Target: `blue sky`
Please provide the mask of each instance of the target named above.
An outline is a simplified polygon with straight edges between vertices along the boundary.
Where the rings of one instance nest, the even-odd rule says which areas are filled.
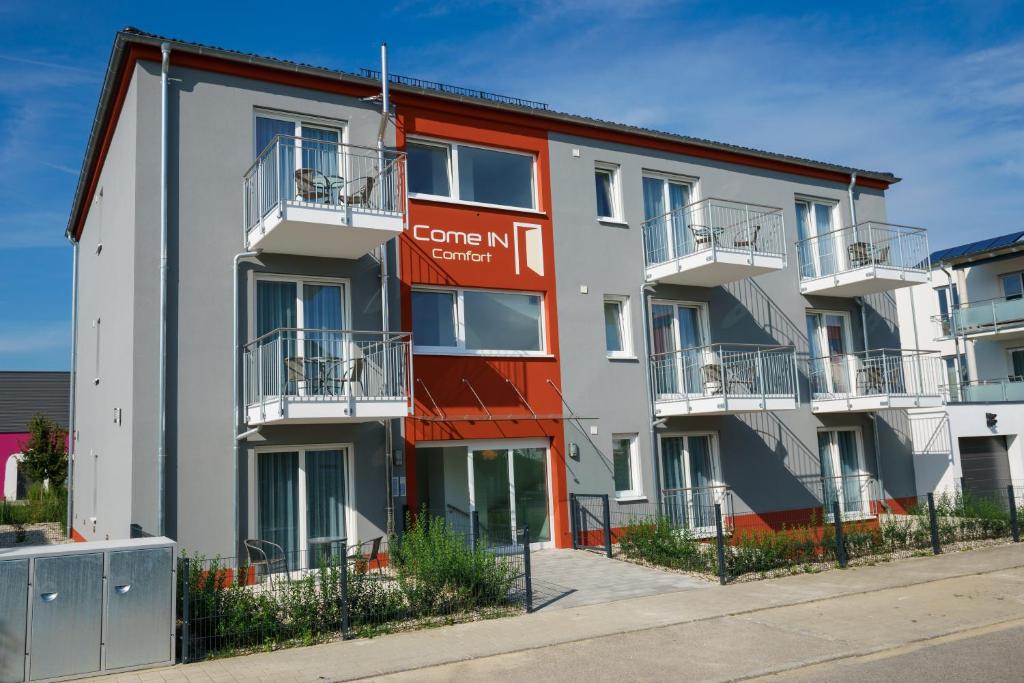
[[[113,35],[126,25],[179,38],[342,69],[376,66],[379,41],[388,40],[395,72],[544,101],[556,109],[875,170],[890,171],[905,179],[889,192],[889,221],[927,227],[934,248],[1024,228],[1024,4],[1002,2],[764,3],[580,0],[561,2],[358,2],[284,7],[279,3],[36,2],[0,0],[0,287],[0,369],[62,369],[68,367],[71,251],[62,236]]]

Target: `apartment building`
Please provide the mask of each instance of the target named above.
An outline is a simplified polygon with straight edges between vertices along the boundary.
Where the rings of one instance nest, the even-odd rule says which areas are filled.
[[[958,487],[989,491],[1024,478],[1024,440],[1019,438],[1024,418],[1024,234],[1020,231],[935,251],[931,256],[930,281],[898,292],[900,326],[918,339],[920,347],[940,353],[944,368],[943,391],[947,404],[940,410],[916,410],[911,413],[918,488],[922,491]]]
[[[538,103],[365,70],[358,76],[124,30],[115,42],[67,233],[77,245],[73,527],[77,538],[113,538],[135,533],[168,533],[188,548],[208,554],[238,552],[244,539],[262,539],[296,551],[323,537],[372,538],[401,527],[405,511],[425,510],[466,529],[474,511],[488,539],[506,543],[528,523],[531,544],[569,546],[569,494],[608,494],[616,511],[666,509],[700,532],[716,502],[750,529],[804,520],[827,499],[839,498],[845,514],[867,518],[916,494],[907,409],[941,405],[939,354],[902,348],[893,291],[928,279],[926,231],[886,224],[885,193],[897,177],[555,112]]]

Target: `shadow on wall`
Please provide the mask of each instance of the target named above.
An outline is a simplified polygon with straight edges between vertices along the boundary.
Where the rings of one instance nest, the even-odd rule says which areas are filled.
[[[886,498],[898,498],[915,496],[917,492],[914,458],[912,454],[911,421],[907,411],[890,410],[879,413],[875,422],[879,441],[879,461],[881,469]]]
[[[793,345],[799,350],[807,349],[806,325],[802,322],[799,324],[786,315],[758,283],[751,279],[747,279],[725,285],[722,289],[726,294],[722,303],[728,308],[720,323],[723,332],[734,330],[743,330],[737,339],[751,339],[751,343]],[[748,334],[752,327],[761,331],[760,338]]]

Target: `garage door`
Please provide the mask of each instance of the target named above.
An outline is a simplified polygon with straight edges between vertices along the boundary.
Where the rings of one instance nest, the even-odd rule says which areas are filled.
[[[964,486],[968,492],[980,494],[990,494],[1005,487],[1011,480],[1005,436],[981,437],[959,438],[959,442]]]

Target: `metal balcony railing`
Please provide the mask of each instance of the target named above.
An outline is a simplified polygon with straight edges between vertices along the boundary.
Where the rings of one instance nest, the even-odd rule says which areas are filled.
[[[642,227],[647,267],[673,261],[697,252],[717,251],[786,257],[783,213],[782,209],[719,199],[707,198],[645,221]]]
[[[931,316],[931,320],[935,330],[934,341],[943,340],[952,338],[956,333],[955,331],[954,314],[939,314]]]
[[[927,234],[925,229],[875,222],[866,222],[836,230],[799,241],[797,245],[801,280],[830,276],[870,266],[927,273],[930,268]]]
[[[849,398],[878,395],[905,396],[939,396],[945,379],[943,362],[937,352],[901,349],[879,349],[861,352],[837,354],[809,359],[808,377],[813,399]]]
[[[244,175],[243,186],[246,233],[263,227],[265,217],[284,203],[343,211],[350,209],[368,213],[402,215],[405,210],[405,153],[313,139],[278,135],[260,154]]]
[[[1015,376],[1002,379],[966,381],[943,387],[944,392],[949,402],[970,403],[1003,402],[1024,402],[1024,377]]]
[[[710,396],[733,397],[779,397],[796,396],[796,368],[794,347],[719,343],[671,352],[654,354],[651,359],[652,373],[656,400],[680,400]]]
[[[935,316],[943,330],[947,331],[947,336],[976,334],[981,333],[996,333],[1009,328],[1020,329],[1024,324],[1024,297],[1010,298],[999,298],[963,303],[947,316]]]
[[[314,329],[278,328],[249,343],[244,350],[244,394],[247,406],[258,405],[268,400],[290,397],[314,400],[348,398],[361,401],[409,399],[411,392],[411,335],[407,333],[393,333]]]
[[[677,527],[689,530],[699,535],[715,534],[716,526],[715,505],[721,505],[723,531],[732,532],[734,515],[732,495],[730,489],[723,485],[712,486],[688,488],[668,488],[662,489],[661,505],[663,514]]]
[[[873,514],[872,502],[879,499],[877,481],[873,476],[863,473],[854,473],[834,476],[822,476],[821,481],[821,499],[826,520],[832,520],[834,516],[832,506],[834,502],[838,501],[843,519],[863,517]]]

